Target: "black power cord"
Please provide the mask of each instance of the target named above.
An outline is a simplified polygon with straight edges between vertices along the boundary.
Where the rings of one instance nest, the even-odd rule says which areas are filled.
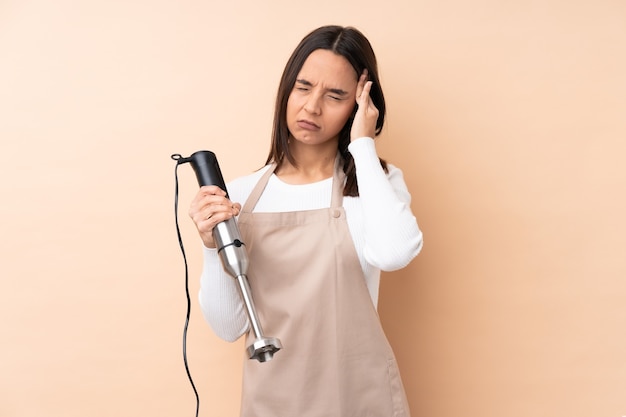
[[[174,210],[176,230],[180,248],[184,262],[185,278],[185,290],[187,302],[187,308],[183,334],[183,357],[185,369],[196,398],[196,411],[195,416],[198,417],[199,413],[200,401],[197,389],[194,383],[189,369],[187,355],[187,335],[191,310],[191,300],[189,290],[189,279],[187,259],[183,243],[178,220],[178,197],[179,191],[178,174],[177,172],[179,164],[177,163],[175,167],[175,187]],[[175,154],[170,156],[174,160],[178,161],[182,156],[178,154]]]

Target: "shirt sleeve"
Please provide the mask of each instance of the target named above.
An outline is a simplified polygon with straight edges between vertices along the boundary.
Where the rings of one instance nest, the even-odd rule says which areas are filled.
[[[200,282],[199,301],[203,315],[217,336],[229,342],[233,342],[247,332],[249,325],[246,311],[241,298],[236,280],[225,272],[216,249],[203,247],[203,268]]]
[[[401,170],[388,163],[388,174],[381,166],[375,147],[375,143],[372,138],[364,137],[353,141],[348,148],[354,159],[355,163],[357,181],[364,219],[365,243],[363,253],[367,262],[382,270],[389,271],[395,270],[405,267],[421,250],[423,242],[423,236],[410,207],[411,197],[406,186]]]

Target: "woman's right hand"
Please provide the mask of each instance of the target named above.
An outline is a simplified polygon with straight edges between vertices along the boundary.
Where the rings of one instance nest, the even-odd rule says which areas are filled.
[[[201,187],[190,205],[189,215],[194,222],[204,244],[208,248],[215,248],[216,246],[212,233],[215,226],[220,223],[233,217],[238,215],[241,209],[241,205],[230,201],[226,196],[226,192],[214,185]]]

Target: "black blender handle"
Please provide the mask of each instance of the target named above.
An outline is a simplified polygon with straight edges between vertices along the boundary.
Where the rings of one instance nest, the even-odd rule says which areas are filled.
[[[185,158],[192,166],[200,186],[211,185],[215,185],[227,192],[225,183],[216,157],[214,153],[210,151],[203,150],[195,152],[189,157]],[[228,199],[228,192],[226,196]]]

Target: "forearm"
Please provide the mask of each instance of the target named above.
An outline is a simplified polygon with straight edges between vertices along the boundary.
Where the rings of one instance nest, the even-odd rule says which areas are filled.
[[[357,179],[364,220],[365,238],[364,255],[368,263],[374,265],[383,270],[395,270],[405,266],[420,252],[422,245],[422,234],[410,207],[411,196],[408,191],[400,170],[395,167],[388,175],[381,167],[372,138],[360,138],[352,143],[349,148],[355,162]]]

